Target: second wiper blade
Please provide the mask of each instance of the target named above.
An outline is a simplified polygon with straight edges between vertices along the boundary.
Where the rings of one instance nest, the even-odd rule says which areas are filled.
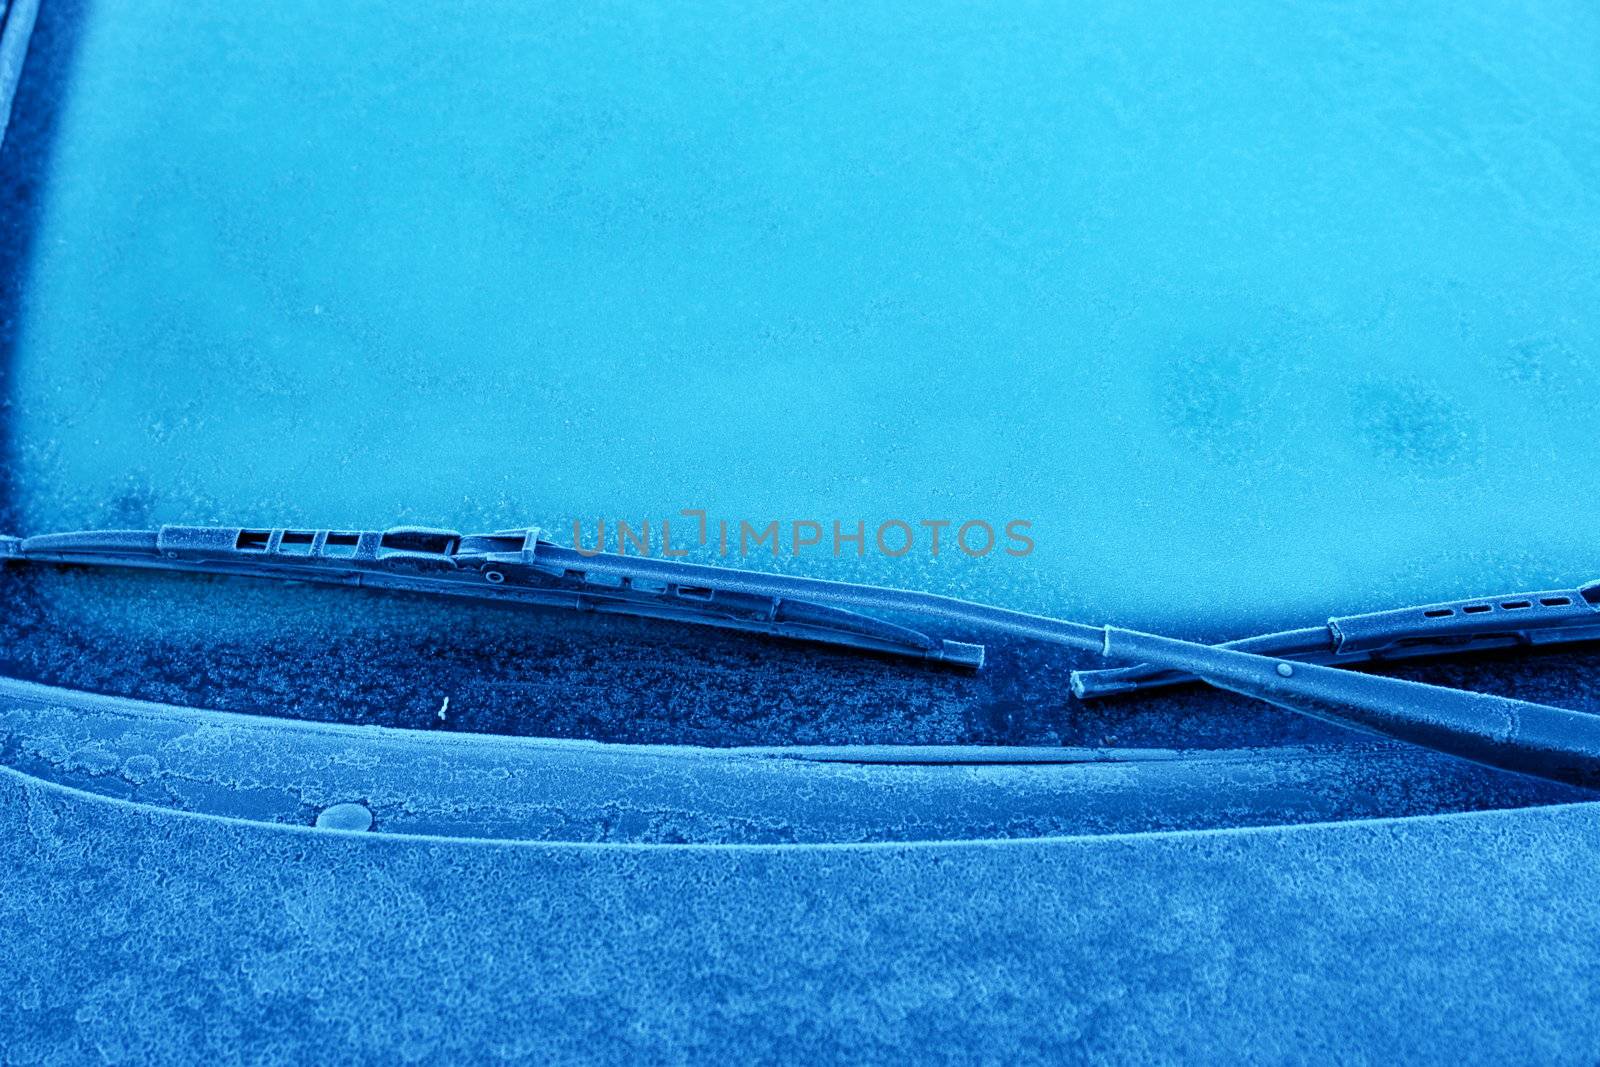
[[[1332,618],[1325,625],[1262,635],[1220,644],[1219,648],[1308,663],[1341,666],[1422,656],[1576,642],[1600,639],[1600,585],[1600,580],[1575,588],[1474,598]],[[1082,698],[1146,690],[1198,680],[1191,674],[1141,664],[1125,668],[1075,672],[1072,682],[1075,694]]]
[[[606,553],[590,555],[555,545],[534,529],[475,534],[421,527],[398,527],[380,531],[302,530],[168,525],[155,530],[90,531],[0,539],[0,559],[209,573],[391,589],[663,619],[840,646],[977,669],[984,663],[983,645],[942,639],[871,616],[795,598],[719,588],[704,584],[700,576],[720,569],[677,564],[662,576],[633,565],[642,561]]]

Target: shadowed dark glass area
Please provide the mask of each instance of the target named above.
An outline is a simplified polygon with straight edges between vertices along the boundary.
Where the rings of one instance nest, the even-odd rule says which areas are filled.
[[[1138,710],[1076,703],[1066,682],[1075,657],[1056,646],[990,642],[990,661],[979,673],[774,639],[719,633],[681,625],[367,591],[212,577],[12,565],[4,574],[10,610],[0,625],[0,674],[99,692],[212,708],[328,721],[618,741],[720,745],[880,743],[944,743],[1228,746],[1339,737],[1340,732],[1248,701],[1195,689],[1148,701]]]
[[[719,633],[667,623],[235,578],[13,565],[4,572],[7,612],[0,622],[0,674],[56,685],[177,704],[320,721],[642,743],[726,745],[801,744],[969,744],[1219,748],[1304,742],[1356,742],[1359,736],[1260,703],[1197,686],[1083,703],[1071,697],[1067,675],[1090,658],[1055,646],[992,640],[986,668],[975,673],[773,639]],[[1588,678],[1600,664],[1600,649],[1584,646],[1559,652],[1489,654],[1385,668],[1386,673],[1600,712]]]

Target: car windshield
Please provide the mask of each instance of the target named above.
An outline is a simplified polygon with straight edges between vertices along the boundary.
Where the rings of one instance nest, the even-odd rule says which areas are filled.
[[[708,10],[661,19],[574,8],[530,20],[513,4],[465,14],[429,5],[203,4],[84,18],[63,48],[48,166],[6,206],[30,253],[11,267],[8,455],[18,532],[180,522],[495,528],[656,519],[693,507],[734,520],[1029,520],[1037,548],[1028,558],[844,558],[850,575],[1076,616],[1223,631],[1498,589],[1577,584],[1595,571],[1592,537],[1569,516],[1600,487],[1588,440],[1595,406],[1600,195],[1586,93],[1600,76],[1581,48],[1518,62],[1536,27],[1507,12],[1456,29],[1500,42],[1497,61],[1427,78],[1424,61],[1374,63],[1354,82],[1318,58],[1331,48],[1380,56],[1415,32],[1397,13],[1344,40],[1338,13],[1249,18],[1180,11],[1153,28],[1132,10],[1063,8],[977,27],[954,11],[789,13],[753,20]],[[25,108],[7,155],[14,172],[35,128]],[[1265,76],[1253,60],[1269,40],[1282,61]]]

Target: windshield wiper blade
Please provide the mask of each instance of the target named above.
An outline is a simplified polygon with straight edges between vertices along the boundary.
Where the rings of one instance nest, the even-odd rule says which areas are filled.
[[[851,608],[908,614],[1056,644],[1189,677],[1343,726],[1402,740],[1476,762],[1589,787],[1600,787],[1600,715],[1226,648],[1041,616],[924,592],[561,548],[526,530],[473,536],[416,527],[364,533],[169,526],[157,531],[118,531],[0,539],[0,558],[258,575],[451,593],[486,598],[583,605],[590,596],[621,598],[610,609],[636,614],[680,610],[684,591],[692,603],[766,609],[766,618],[740,610],[726,616],[691,616],[690,621],[771,632],[783,608],[803,599],[801,625],[818,640],[979,665],[983,647],[936,639],[855,613]],[[1379,645],[1410,626],[1406,618],[1373,622],[1367,638]],[[1471,638],[1487,632],[1459,623],[1432,623]],[[1453,618],[1426,607],[1421,617],[1436,620]],[[1355,626],[1346,617],[1339,632],[1356,634]],[[1462,617],[1487,613],[1465,610],[1472,602],[1460,602]],[[1592,607],[1587,585],[1576,596]]]
[[[155,530],[90,531],[0,539],[0,559],[218,574],[401,590],[669,620],[839,646],[976,669],[983,665],[984,645],[937,638],[869,615],[785,595],[731,588],[727,582],[707,584],[705,572],[740,575],[728,568],[676,566],[663,575],[634,565],[648,561],[602,553],[590,555],[554,545],[534,529],[475,534],[421,527],[397,527],[379,531],[308,530],[168,525]]]
[[[1600,639],[1600,584],[1599,580],[1576,588],[1473,598],[1332,618],[1323,626],[1277,632],[1224,643],[1215,647],[1300,662],[1337,666],[1427,656],[1568,643]],[[1199,680],[1193,673],[1140,664],[1123,668],[1075,672],[1071,680],[1076,696],[1087,698],[1152,689]]]

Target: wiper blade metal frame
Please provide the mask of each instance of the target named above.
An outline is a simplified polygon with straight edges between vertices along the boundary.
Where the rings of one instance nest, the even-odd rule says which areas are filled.
[[[1307,663],[1337,666],[1509,648],[1553,645],[1600,639],[1600,584],[1600,580],[1574,588],[1473,598],[1332,618],[1323,626],[1271,633],[1219,644],[1218,648]],[[1201,680],[1191,673],[1142,664],[1131,667],[1073,672],[1073,693],[1084,699],[1159,688]]]
[[[0,539],[0,559],[218,574],[386,589],[660,619],[812,642],[976,669],[983,665],[984,645],[937,638],[872,616],[792,597],[705,584],[706,572],[745,575],[726,568],[691,568],[656,577],[632,565],[647,561],[603,553],[591,556],[554,545],[534,529],[475,534],[423,527],[396,527],[380,531],[364,531],[168,526],[153,530],[92,531]]]

